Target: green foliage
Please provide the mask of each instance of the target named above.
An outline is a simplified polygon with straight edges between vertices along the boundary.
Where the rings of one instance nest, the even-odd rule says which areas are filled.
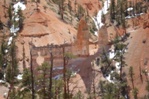
[[[126,45],[122,43],[118,43],[116,44],[115,45],[115,51],[121,51],[126,48]]]
[[[69,0],[68,3],[68,8],[71,14],[72,9],[71,2],[71,1]]]
[[[104,92],[103,99],[116,99],[117,94],[116,96],[117,92],[118,94],[118,90],[116,86],[117,85],[115,85],[111,83],[106,83],[104,86]]]
[[[134,73],[133,68],[132,65],[129,69],[129,75],[132,79],[134,75]]]
[[[50,68],[49,63],[45,62],[42,64],[42,65],[37,68],[37,69],[43,71],[41,72],[45,72]]]
[[[12,15],[13,17],[12,12],[12,7],[13,6],[9,5],[8,12],[8,18],[9,16],[8,25],[9,29],[10,28],[12,24]]]
[[[9,99],[16,99],[15,96],[16,92],[15,88],[12,88],[10,93],[9,94]]]
[[[81,19],[82,16],[84,16],[85,10],[81,5],[78,5],[77,16],[78,19]]]
[[[111,0],[110,11],[111,20],[115,19],[115,0]]]
[[[4,29],[3,28],[3,23],[0,18],[0,30]]]
[[[136,87],[135,89],[134,87],[133,92],[134,99],[138,99],[138,95],[137,97],[138,93],[138,89]]]
[[[10,48],[10,51],[11,61],[12,71],[14,76],[17,76],[19,72],[18,67],[18,63],[16,55],[16,46],[14,41],[13,40]]]
[[[6,51],[6,45],[5,38],[5,34],[3,34],[2,43],[0,46],[0,79],[4,78],[3,77],[4,71],[5,66],[4,68],[4,63],[5,65],[7,61],[6,56],[5,49]]]
[[[64,56],[66,60],[66,64],[68,64],[69,60],[75,58],[77,56],[75,56],[71,53],[70,52],[66,52],[64,55]]]
[[[9,58],[10,60],[7,67],[6,72],[6,79],[9,83],[14,82],[15,78],[15,76],[17,76],[19,72],[18,68],[18,64],[16,56],[16,47],[14,41],[12,41],[12,43],[10,47],[10,54],[9,52],[10,57]]]
[[[95,31],[97,31],[96,25],[95,24],[93,20],[91,22],[90,31],[93,35]]]
[[[25,68],[23,72],[23,76],[22,79],[23,77],[22,82],[22,86],[29,86],[30,88],[31,84],[31,73],[29,69]]]
[[[99,92],[100,96],[102,96],[104,95],[104,85],[105,81],[100,81],[99,84],[100,94]]]
[[[102,17],[101,15],[102,21],[104,24],[105,22],[105,18],[106,20],[104,13],[102,11]]]
[[[102,62],[101,67],[102,65],[101,70],[104,75],[105,76],[110,75],[111,78],[109,78],[115,82],[113,83],[108,82],[106,83],[101,83],[100,81],[101,91],[102,99],[124,99],[124,96],[127,95],[128,95],[128,91],[127,87],[128,88],[126,80],[123,74],[125,74],[121,71],[123,71],[123,67],[128,65],[125,62],[124,58],[124,54],[126,46],[122,41],[121,38],[118,37],[112,42],[114,46],[114,58],[110,59],[109,54],[109,52],[107,52],[104,50],[102,51],[101,60],[101,64]],[[114,66],[115,62],[121,63],[118,65],[120,66],[119,71],[120,69],[120,73],[117,73],[117,71]],[[114,72],[111,72],[112,71]]]
[[[31,90],[27,88],[23,88],[19,91],[15,90],[15,94],[11,93],[13,98],[14,99],[31,99],[32,98],[31,94]]]
[[[64,55],[65,58],[70,59],[75,58],[75,57],[72,53],[68,52],[67,51]]]
[[[10,5],[9,4],[8,13],[9,20],[12,20],[12,6]]]
[[[149,81],[147,81],[147,84],[145,88],[149,93]]]
[[[142,74],[143,72],[145,76],[146,75],[147,77],[147,71],[146,70],[142,70]]]
[[[63,93],[63,87],[64,83],[62,79],[57,79],[59,80],[53,80],[53,84],[54,82],[53,87],[53,92],[52,90],[53,94],[54,92],[53,97],[57,97],[59,99],[64,99],[62,98],[63,96],[64,91]]]
[[[80,90],[74,95],[73,99],[84,99],[84,96]]]
[[[100,91],[100,93],[101,99],[125,99],[123,95],[125,93],[122,93],[126,91],[124,91],[127,87],[127,85],[125,81],[121,82],[111,83],[103,81],[100,81],[99,85]]]
[[[133,79],[134,75],[134,73],[132,65],[129,69],[129,73],[127,74],[129,74],[132,85],[132,86],[134,90],[134,79],[133,81],[134,77]]]
[[[19,22],[16,22],[20,25],[18,26],[20,29],[20,31],[23,27],[24,18],[23,13],[21,9],[19,9],[17,13],[18,13],[19,17]]]
[[[35,0],[32,0],[32,2],[35,2]]]
[[[36,84],[40,87],[42,87],[38,90],[39,96],[40,98],[43,99],[47,98],[48,96],[47,97],[48,93],[46,89],[48,89],[45,87],[48,87],[48,82],[47,84],[48,80],[46,76],[50,74],[49,73],[50,68],[49,63],[46,62],[45,61],[42,65],[37,68],[39,74],[38,75],[36,78],[37,80],[36,79],[37,83]]]
[[[53,2],[59,6],[59,13],[61,16],[62,20],[65,19],[63,18],[64,14],[65,6],[64,8],[65,5],[64,4],[65,0],[52,0]]]
[[[111,75],[111,79],[115,81],[120,81],[120,77],[118,73],[117,72],[113,72]]]
[[[61,4],[59,3],[63,0],[52,0],[54,3],[58,5],[59,4]]]
[[[109,58],[109,54],[104,50],[106,49],[103,49],[101,57],[101,70],[104,75],[107,74],[109,74],[110,73],[112,69],[114,69],[112,62],[113,61]]]
[[[0,68],[0,79],[4,79],[3,78],[4,75],[2,70]]]
[[[6,81],[10,83],[12,80],[13,78],[14,80],[14,75],[13,77],[12,73],[11,69],[12,71],[10,63],[7,67],[6,72]]]

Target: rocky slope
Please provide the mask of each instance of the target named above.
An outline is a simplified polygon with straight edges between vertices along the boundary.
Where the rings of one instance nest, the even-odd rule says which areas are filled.
[[[20,31],[16,40],[17,49],[18,53],[19,65],[21,71],[22,69],[22,61],[23,45],[25,48],[25,60],[28,68],[29,66],[29,62],[30,56],[29,52],[30,50],[29,46],[29,42],[31,42],[36,46],[45,46],[52,43],[55,44],[63,44],[65,40],[66,42],[67,43],[71,43],[76,41],[77,35],[81,33],[82,28],[87,28],[87,27],[86,23],[84,26],[84,22],[81,21],[79,25],[81,24],[81,29],[77,28],[76,25],[79,21],[76,21],[79,19],[74,19],[73,24],[71,24],[65,21],[62,21],[60,17],[57,13],[58,11],[57,7],[53,2],[49,0],[51,3],[50,7],[49,5],[48,5],[46,0],[41,0],[40,4],[38,4],[38,11],[36,4],[31,2],[30,0],[27,0],[26,8],[23,12],[23,16],[25,17],[24,24],[22,31]],[[138,91],[144,91],[145,89],[145,84],[146,84],[145,80],[142,82],[138,79],[140,75],[139,74],[139,67],[143,69],[148,71],[149,70],[148,65],[148,61],[149,57],[148,53],[149,47],[148,49],[149,44],[148,39],[149,37],[148,32],[149,34],[148,22],[147,24],[145,20],[149,20],[149,14],[145,16],[142,15],[139,23],[143,23],[145,24],[136,25],[136,26],[132,28],[132,25],[131,18],[128,23],[130,26],[127,30],[127,32],[130,32],[130,37],[127,42],[129,43],[128,48],[128,53],[125,55],[128,66],[132,66],[134,67],[135,75],[135,85],[136,83],[138,89],[141,89]],[[74,81],[78,81],[77,85],[78,89],[76,90],[81,90],[84,94],[86,90],[86,89],[92,87],[93,79],[94,74],[92,70],[92,66],[91,62],[97,57],[98,57],[100,50],[95,55],[91,56],[83,61],[80,65],[79,63],[78,67],[81,71],[71,80]],[[98,36],[99,42],[99,48],[101,48],[109,43],[109,41],[113,39],[118,35],[120,36],[124,34],[124,30],[120,28],[117,28],[111,24],[110,25],[109,19],[106,19],[106,25],[99,30],[99,38]],[[90,15],[90,16],[94,16],[96,12],[100,9],[102,4],[96,0],[76,0],[78,4],[79,4],[83,6],[83,8],[87,9]],[[3,8],[4,2],[0,0],[0,17],[2,21],[2,22],[7,23],[7,18],[4,17],[5,15],[4,6]],[[75,0],[71,0],[72,4],[73,10],[75,10],[75,6],[74,4]],[[92,40],[89,41],[97,41],[97,39],[93,34],[92,36]],[[99,74],[96,79],[97,82],[101,76],[102,78],[102,76],[99,72]],[[126,66],[125,71],[128,72],[128,68]],[[144,94],[145,93],[141,93],[138,95],[143,96]],[[9,4],[8,0],[6,0],[7,2],[5,3]],[[96,51],[92,53],[94,53],[98,50],[96,48]],[[66,0],[66,5],[68,1]],[[142,78],[145,79],[145,76]],[[45,10],[45,6],[47,7]],[[140,18],[136,18],[136,20],[138,19]],[[84,36],[85,34],[82,33]]]

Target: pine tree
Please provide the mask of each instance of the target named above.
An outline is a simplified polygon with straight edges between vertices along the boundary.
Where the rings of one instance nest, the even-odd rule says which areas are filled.
[[[80,90],[74,95],[73,99],[84,99],[84,96]]]
[[[146,70],[142,70],[142,72],[145,76],[146,77],[146,81],[149,81],[148,78],[147,71]]]
[[[135,89],[134,87],[133,92],[134,99],[138,99],[138,95],[137,97],[138,93],[138,89],[136,87]]]
[[[24,87],[28,87],[31,88],[31,73],[29,69],[25,68],[23,72],[22,83],[23,88]]]
[[[149,96],[149,81],[147,81],[147,84],[145,88],[148,93]]]
[[[18,13],[19,17],[19,21],[18,24],[21,31],[23,29],[23,25],[24,19],[23,13],[21,9],[19,9],[17,13]]]
[[[31,90],[32,90],[32,99],[35,99],[35,89],[34,89],[35,86],[34,86],[36,84],[34,83],[35,81],[34,81],[36,79],[34,78],[34,71],[33,71],[33,62],[32,62],[34,60],[32,59],[32,48],[30,48],[30,72],[31,72]],[[31,43],[30,43],[31,44]],[[31,46],[31,45],[30,46]]]
[[[10,28],[12,24],[12,15],[13,17],[12,12],[12,7],[13,6],[9,5],[8,12],[9,21],[8,22],[8,27]]]
[[[71,23],[72,21],[72,10],[71,1],[69,0],[68,2],[68,6],[69,12],[71,16]]]
[[[52,89],[53,81],[52,83],[53,71],[53,59],[54,61],[53,56],[52,50],[52,46],[51,44],[50,55],[50,63],[51,61],[50,65],[51,64],[50,68],[49,81],[49,90],[48,88],[49,94],[49,98],[53,97],[52,96],[52,92],[53,94]]]
[[[59,7],[59,12],[62,20],[64,20],[64,15],[65,7],[64,2],[65,4],[65,0],[53,0],[53,2],[57,4]]]
[[[5,68],[4,65],[5,62],[6,64],[6,58],[5,57],[6,53],[5,52],[6,48],[6,44],[4,38],[5,40],[5,34],[3,34],[2,45],[1,43],[0,50],[0,68]]]
[[[134,78],[133,80],[134,73],[132,65],[129,69],[129,74],[132,84],[133,90],[134,88]]]
[[[60,12],[62,20],[64,20],[64,12],[65,8],[64,10],[64,4],[65,0],[61,0],[61,4],[60,2],[61,6],[61,11]]]
[[[75,3],[75,12],[76,14],[77,4],[77,0],[75,0],[74,5]]]
[[[47,83],[46,85],[47,81],[47,77],[45,76],[49,75],[49,64],[45,62],[42,64],[42,65],[37,68],[37,69],[39,73],[39,74],[37,78],[38,83],[36,83],[40,86],[38,87],[42,87],[39,89],[40,94],[39,92],[40,95],[40,98],[45,99],[47,98],[47,89],[46,91]],[[42,84],[42,85],[41,86],[41,84]]]
[[[115,19],[115,0],[111,0],[110,10],[110,14],[111,18],[110,16],[112,22],[113,19]]]
[[[10,88],[8,93],[8,97],[7,95],[8,99],[9,97],[13,99],[15,98],[13,98],[15,95],[14,83],[15,81],[15,76],[17,76],[19,72],[17,63],[16,54],[16,46],[14,41],[13,40],[11,45],[10,52],[10,62],[7,68],[6,75],[6,79],[10,84]]]
[[[79,20],[83,17],[85,12],[84,8],[80,5],[78,5],[77,16],[77,17]]]
[[[126,44],[125,44],[117,37],[113,43],[114,43],[114,48],[115,54],[116,54],[114,58],[116,60],[114,61],[120,62],[120,79],[122,79],[122,77],[123,67],[127,66],[127,65],[124,60],[124,56],[125,50],[127,46]]]
[[[114,68],[112,64],[112,61],[109,57],[109,56],[105,50],[106,49],[103,49],[101,57],[101,70],[104,75],[105,75],[109,74],[112,68]]]

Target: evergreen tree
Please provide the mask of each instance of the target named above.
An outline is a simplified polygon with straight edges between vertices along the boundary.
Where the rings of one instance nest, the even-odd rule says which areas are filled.
[[[113,19],[115,19],[115,0],[111,0],[110,10],[110,14],[111,18],[110,16],[112,22]]]
[[[84,96],[80,90],[74,95],[73,99],[84,99]]]
[[[10,48],[10,55],[9,59],[10,57],[10,62],[7,68],[6,75],[6,79],[10,84],[10,88],[8,94],[8,96],[7,97],[11,99],[16,99],[14,98],[15,96],[15,89],[14,88],[15,78],[18,74],[19,71],[18,68],[16,56],[16,48],[15,43],[13,40]]]
[[[5,55],[6,43],[5,45],[4,36],[2,42],[2,43],[0,47],[0,68],[3,68],[5,61],[6,63]]]
[[[18,26],[20,29],[21,31],[23,28],[24,17],[21,9],[19,9],[17,13],[18,13],[19,17],[19,21],[18,24],[20,26]]]
[[[147,81],[147,83],[146,88],[145,88],[148,93],[149,96],[149,81]]]
[[[129,74],[132,84],[133,90],[134,88],[134,78],[133,80],[134,73],[132,65],[129,69]]]
[[[114,67],[112,63],[112,61],[109,57],[109,53],[108,55],[107,53],[103,48],[103,51],[101,57],[101,70],[104,75],[104,76],[109,74],[112,69],[114,69]]]
[[[8,27],[10,28],[12,24],[12,15],[13,17],[12,10],[13,12],[12,7],[10,4],[8,10],[8,15],[9,19],[8,22]]]
[[[64,15],[65,7],[64,2],[65,4],[65,0],[53,0],[53,2],[57,4],[59,7],[59,12],[62,20],[64,20]]]
[[[138,99],[138,95],[137,97],[138,93],[138,89],[136,87],[135,89],[134,87],[133,92],[134,99]]]
[[[39,94],[41,99],[46,99],[47,97],[47,89],[46,91],[47,83],[47,77],[45,76],[49,75],[49,64],[45,62],[42,64],[42,65],[37,68],[37,69],[39,73],[39,74],[37,78],[37,83],[39,87],[41,87],[39,90]]]
[[[22,82],[22,86],[31,88],[31,74],[29,69],[25,68],[23,72]]]
[[[77,17],[79,20],[83,17],[81,16],[84,16],[85,11],[83,7],[80,5],[78,5],[77,16]]]

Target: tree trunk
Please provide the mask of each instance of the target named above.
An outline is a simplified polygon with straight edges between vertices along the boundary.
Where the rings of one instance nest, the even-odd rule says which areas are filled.
[[[32,99],[35,99],[35,95],[34,84],[34,77],[33,70],[32,57],[32,49],[30,49],[31,61],[30,65],[31,63],[30,71],[31,69],[31,86],[32,88],[31,87],[32,91]]]
[[[24,42],[23,45],[23,69],[27,68],[26,67],[25,62],[25,53]]]
[[[63,75],[64,87],[64,99],[67,99],[67,95],[66,97],[67,94],[66,89],[66,67],[65,60],[66,62],[65,55],[65,47],[63,45],[63,67],[64,65],[63,71]]]
[[[49,81],[50,79],[49,88],[49,99],[53,98],[52,97],[52,81],[53,69],[53,56],[52,52],[50,53],[51,57],[51,61],[50,59],[51,63],[50,72]]]

